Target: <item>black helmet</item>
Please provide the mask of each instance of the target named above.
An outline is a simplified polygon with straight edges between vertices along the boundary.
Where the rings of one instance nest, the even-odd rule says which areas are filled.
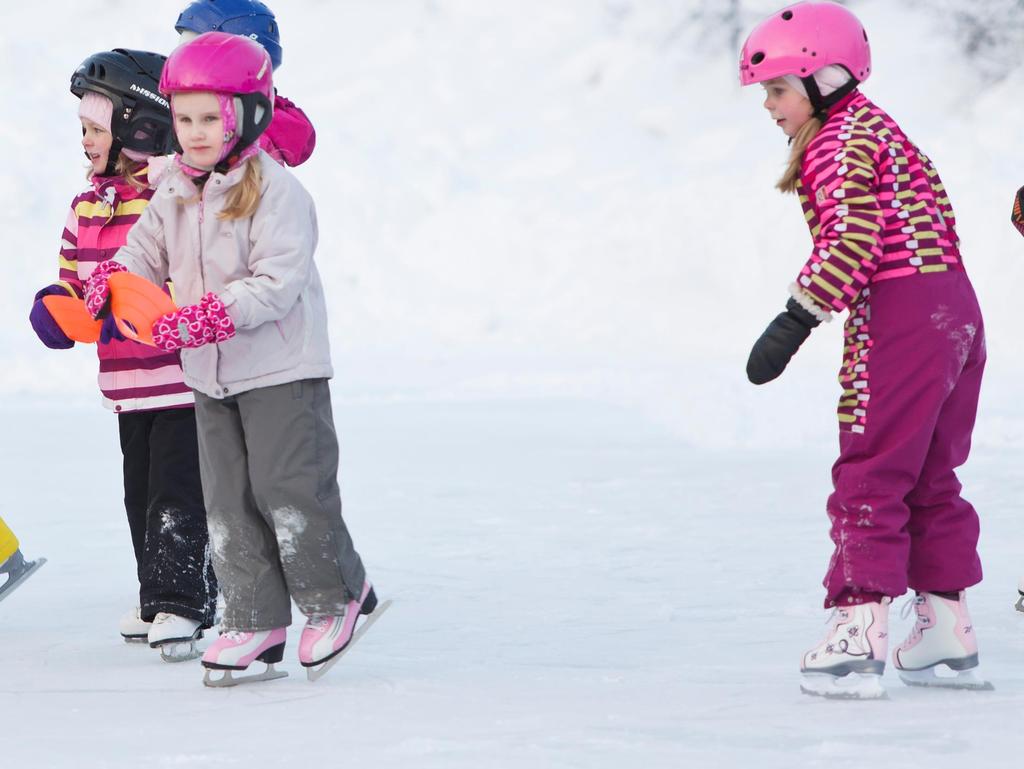
[[[127,149],[149,154],[166,154],[173,133],[169,102],[159,92],[158,87],[165,56],[151,52],[123,49],[115,49],[111,51],[97,53],[87,58],[72,75],[70,89],[73,94],[80,98],[88,91],[104,95],[113,102],[111,125],[112,143],[105,175],[111,175],[121,149]]]

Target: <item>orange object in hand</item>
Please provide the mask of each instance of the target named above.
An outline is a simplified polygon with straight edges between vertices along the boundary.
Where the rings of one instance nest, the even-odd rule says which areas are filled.
[[[142,277],[128,272],[119,272],[110,276],[109,281],[111,296],[111,309],[118,327],[122,334],[128,338],[150,346],[155,346],[152,336],[152,325],[164,315],[176,311],[177,307],[167,294],[159,287]]]
[[[99,340],[102,325],[102,321],[93,319],[86,308],[84,300],[68,295],[63,296],[54,294],[42,297],[43,303],[50,315],[68,338],[76,342],[89,343],[95,343]]]

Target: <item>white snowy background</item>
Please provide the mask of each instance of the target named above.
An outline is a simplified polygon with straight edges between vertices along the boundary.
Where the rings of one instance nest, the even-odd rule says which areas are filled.
[[[781,380],[759,389],[742,372],[749,346],[781,305],[810,244],[796,201],[772,191],[786,153],[785,139],[763,113],[759,89],[740,90],[728,30],[689,16],[738,4],[748,26],[777,3],[658,0],[274,0],[286,51],[278,89],[305,109],[319,131],[317,151],[297,173],[317,199],[322,230],[318,261],[328,288],[346,517],[379,591],[396,603],[355,650],[318,683],[308,684],[294,658],[300,621],[292,628],[282,681],[220,691],[203,688],[198,662],[164,665],[155,652],[121,643],[115,623],[134,602],[134,564],[123,512],[115,419],[98,405],[93,350],[48,351],[37,342],[26,320],[33,292],[54,280],[61,227],[84,173],[70,73],[88,53],[118,46],[170,51],[180,0],[51,1],[0,8],[0,224],[3,234],[0,346],[0,510],[28,554],[51,562],[0,606],[0,750],[6,767],[279,767],[298,760],[362,767],[812,767],[865,762],[884,767],[1017,766],[1024,690],[1024,616],[1013,611],[1024,533],[1024,419],[1020,416],[1019,287],[1024,276],[1024,244],[1007,222],[1012,194],[1024,181],[1022,70],[997,44],[986,59],[968,56],[951,9],[1015,4],[872,0],[853,3],[872,36],[876,72],[865,88],[936,161],[956,207],[965,257],[986,314],[990,359],[973,457],[961,476],[983,519],[984,582],[970,596],[991,694],[906,689],[889,670],[886,702],[842,704],[802,697],[797,684],[798,655],[824,631],[820,581],[830,551],[824,507],[834,446],[840,323],[817,330]],[[893,610],[893,636],[910,628]]]

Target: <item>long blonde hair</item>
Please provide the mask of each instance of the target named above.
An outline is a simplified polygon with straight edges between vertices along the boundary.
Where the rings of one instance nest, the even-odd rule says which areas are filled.
[[[231,220],[251,217],[260,203],[262,178],[259,155],[248,158],[245,162],[246,166],[243,178],[227,194],[225,207],[217,215],[218,219],[225,220]]]
[[[812,116],[798,131],[791,141],[790,157],[785,171],[775,187],[784,193],[796,193],[806,149],[820,131],[823,125],[822,120]]]

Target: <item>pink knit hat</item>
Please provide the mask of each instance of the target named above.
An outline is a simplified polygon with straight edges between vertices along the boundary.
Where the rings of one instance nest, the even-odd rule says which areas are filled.
[[[113,112],[113,104],[110,98],[102,94],[92,91],[85,91],[82,96],[79,109],[79,116],[92,122],[102,127],[109,132],[111,128]],[[152,155],[129,149],[122,149],[121,153],[130,159],[137,162],[144,161]]]
[[[81,98],[79,110],[79,116],[92,122],[102,127],[109,132],[111,128],[113,105],[112,101],[107,96],[91,91],[86,91]]]

